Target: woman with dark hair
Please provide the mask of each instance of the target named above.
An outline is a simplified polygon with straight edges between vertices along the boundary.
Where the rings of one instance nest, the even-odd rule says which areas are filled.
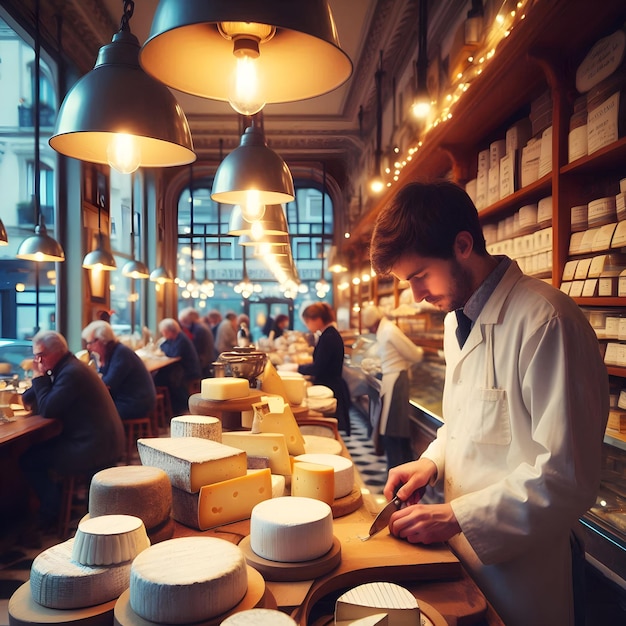
[[[289,319],[288,315],[284,314],[280,314],[275,317],[272,330],[273,334],[269,338],[274,339],[281,337],[287,328],[289,324]]]
[[[342,372],[344,360],[344,345],[343,340],[335,325],[335,316],[331,307],[325,301],[308,305],[302,312],[302,319],[309,330],[312,334],[321,333],[314,349],[312,363],[299,365],[298,369],[299,373],[313,377],[315,384],[327,386],[332,390],[337,401],[337,410],[336,415],[339,429],[350,435],[350,422],[349,415],[350,399],[348,387],[342,377]]]

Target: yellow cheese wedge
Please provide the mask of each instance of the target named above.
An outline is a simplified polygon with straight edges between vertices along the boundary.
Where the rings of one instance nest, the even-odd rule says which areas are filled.
[[[268,360],[261,378],[261,389],[264,393],[278,395],[282,396],[285,402],[288,402],[286,388],[283,381],[272,363]]]
[[[185,437],[171,438],[170,437],[139,439],[137,443],[142,464],[160,468],[169,476],[172,486],[193,493],[198,491],[205,485],[245,475],[247,470],[246,453],[239,447],[233,447],[209,440],[195,437]]]
[[[294,455],[305,454],[305,443],[304,438],[300,430],[289,404],[284,403],[282,412],[278,413],[271,413],[259,414],[258,419],[258,425],[260,432],[269,433],[282,433],[285,437],[289,454]]]
[[[253,507],[257,504],[272,497],[272,484],[270,469],[249,470],[247,475],[204,486],[200,489],[199,493],[193,494],[174,488],[173,493],[173,506],[172,515],[178,522],[199,530],[204,530],[225,524],[249,518]]]
[[[232,431],[222,433],[222,441],[225,445],[244,450],[248,455],[268,457],[272,473],[286,475],[291,475],[291,465],[285,436],[281,433],[257,433]]]
[[[303,461],[296,461],[293,465],[293,470],[291,484],[291,495],[298,497],[306,497],[316,499],[331,505],[333,504],[335,487],[334,482],[334,467]]]

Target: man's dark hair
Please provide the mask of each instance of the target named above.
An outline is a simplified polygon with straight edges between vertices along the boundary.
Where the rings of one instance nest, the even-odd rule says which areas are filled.
[[[379,274],[388,274],[402,256],[410,252],[427,257],[445,259],[452,258],[455,239],[459,232],[468,231],[474,239],[473,250],[480,255],[487,254],[483,235],[476,208],[467,193],[455,183],[444,181],[431,183],[411,183],[402,188],[377,217],[370,245],[370,256],[373,269]]]

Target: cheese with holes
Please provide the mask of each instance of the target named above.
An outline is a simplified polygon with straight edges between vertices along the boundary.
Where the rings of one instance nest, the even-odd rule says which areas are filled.
[[[107,468],[96,473],[91,480],[89,492],[89,517],[97,517],[101,515],[118,514],[130,515],[141,518],[148,532],[169,519],[172,504],[171,485],[168,475],[161,468],[138,465]]]
[[[381,613],[387,613],[389,626],[413,626],[421,623],[420,611],[417,600],[409,590],[394,583],[386,582],[373,582],[360,585],[351,589],[340,596],[336,602],[335,609],[335,622],[354,620]]]
[[[296,456],[294,460],[331,466],[334,470],[334,499],[345,497],[350,494],[354,487],[354,463],[349,459],[340,455],[324,453],[311,453]]]
[[[250,385],[247,379],[231,377],[222,377],[218,378],[207,378],[201,380],[201,398],[207,400],[226,400],[242,398],[249,396],[250,389]]]
[[[245,475],[247,470],[246,454],[242,449],[205,439],[195,437],[163,438],[139,439],[137,443],[142,464],[160,468],[169,476],[172,486],[193,493],[205,485]]]
[[[275,609],[254,608],[234,613],[221,622],[219,626],[297,626],[296,622],[288,615],[279,610]]]
[[[285,436],[281,433],[257,433],[233,431],[222,433],[222,440],[223,444],[244,450],[248,455],[266,457],[269,459],[269,467],[274,474],[291,475],[291,464]]]
[[[331,507],[326,503],[310,498],[287,496],[264,501],[254,507],[251,517],[250,530],[250,546],[253,552],[264,559],[280,562],[303,562],[320,558],[331,549],[333,542],[333,521]]]
[[[30,587],[33,600],[44,607],[55,609],[72,609],[83,608],[109,602],[119,597],[129,586],[131,567],[131,561],[109,566],[89,566],[80,564],[72,559],[74,537],[62,543],[53,546],[40,553],[33,561],[30,573]]]
[[[342,445],[338,440],[331,437],[316,435],[304,434],[305,445],[305,454],[315,454],[319,453],[340,455],[342,451]]]
[[[304,438],[297,423],[289,404],[284,403],[281,412],[258,413],[255,422],[260,432],[267,433],[282,433],[285,437],[289,454],[294,455],[305,454]]]
[[[221,421],[217,417],[200,415],[185,415],[172,418],[170,423],[171,427],[171,437],[197,437],[207,439],[221,443],[222,426]]]
[[[331,505],[333,504],[335,488],[334,481],[334,468],[328,465],[324,465],[302,461],[297,461],[293,465],[291,484],[291,496],[313,498]]]
[[[173,490],[173,508],[172,515],[174,519],[181,523],[199,530],[204,530],[225,524],[250,518],[253,507],[257,504],[272,497],[272,486],[271,473],[269,469],[249,470],[247,475],[201,487],[199,493],[192,494],[175,488]]]
[[[150,545],[144,524],[140,518],[126,515],[106,515],[93,518],[87,518],[80,521],[74,540],[72,555],[73,560],[84,565],[113,565],[132,560]]]
[[[377,613],[369,616],[353,620],[341,621],[335,621],[333,626],[388,626],[389,622],[387,613]]]
[[[285,402],[288,402],[286,388],[284,383],[273,364],[268,360],[265,366],[263,374],[261,378],[261,389],[264,393],[282,396]]]
[[[150,621],[165,624],[185,624],[209,620],[235,607],[247,593],[248,582],[245,558],[239,547],[223,539],[208,537],[183,537],[162,542],[149,548],[136,557],[132,564],[130,579],[130,607],[138,616]]]

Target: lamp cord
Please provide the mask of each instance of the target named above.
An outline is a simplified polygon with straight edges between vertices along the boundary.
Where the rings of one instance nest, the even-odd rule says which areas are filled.
[[[120,24],[120,31],[130,32],[130,26],[129,22],[132,17],[134,13],[134,0],[124,0],[124,4],[123,13]]]

